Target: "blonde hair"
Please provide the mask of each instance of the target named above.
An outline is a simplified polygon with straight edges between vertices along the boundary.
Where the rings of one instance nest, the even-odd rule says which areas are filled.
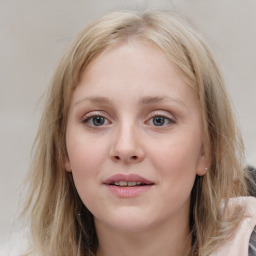
[[[206,44],[199,34],[182,18],[176,12],[168,11],[152,11],[148,12],[122,11],[109,14],[92,23],[80,33],[61,60],[53,78],[47,97],[34,146],[34,156],[27,179],[28,183],[28,196],[24,211],[31,219],[31,232],[33,239],[33,250],[39,255],[69,256],[73,255],[82,256],[95,255],[97,248],[97,237],[94,226],[92,214],[84,206],[77,193],[71,173],[65,171],[64,162],[66,155],[65,137],[67,116],[71,95],[79,81],[80,75],[93,58],[106,49],[129,39],[137,39],[147,44],[153,44],[160,48],[166,55],[180,70],[188,85],[192,87],[198,98],[203,122],[205,151],[210,160],[210,166],[205,176],[197,177],[191,194],[191,201],[190,224],[193,243],[190,255],[209,255],[223,240],[227,239],[234,231],[242,216],[242,209],[238,209],[228,217],[225,211],[229,198],[236,197],[247,193],[243,161],[243,147],[223,82],[219,71]]]

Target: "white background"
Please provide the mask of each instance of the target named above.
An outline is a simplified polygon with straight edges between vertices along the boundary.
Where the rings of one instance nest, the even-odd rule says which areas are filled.
[[[18,227],[17,219],[20,208],[19,202],[20,186],[29,165],[31,148],[38,124],[45,94],[49,81],[64,48],[81,29],[90,21],[107,11],[115,9],[148,7],[155,8],[177,8],[187,15],[202,32],[209,43],[223,72],[245,142],[248,164],[256,166],[256,43],[256,0],[181,0],[165,1],[157,0],[153,1],[99,0],[88,1],[84,0],[0,0],[0,161],[0,245],[10,240],[9,234],[14,232]]]

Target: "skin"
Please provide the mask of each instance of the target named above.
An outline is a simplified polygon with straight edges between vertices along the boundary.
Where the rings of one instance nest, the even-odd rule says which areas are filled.
[[[208,162],[203,150],[202,131],[202,123],[198,101],[192,90],[184,81],[179,71],[167,58],[161,50],[154,46],[146,45],[138,41],[129,41],[106,50],[92,61],[83,73],[79,83],[73,94],[68,115],[66,138],[68,156],[65,162],[66,171],[72,172],[77,190],[83,202],[94,216],[96,229],[99,241],[99,248],[97,254],[102,256],[129,255],[185,255],[189,250],[191,242],[189,231],[189,213],[190,195],[196,175],[204,175]],[[104,183],[111,175],[120,174],[138,174],[154,183],[149,189],[134,197],[123,198],[112,193]]]

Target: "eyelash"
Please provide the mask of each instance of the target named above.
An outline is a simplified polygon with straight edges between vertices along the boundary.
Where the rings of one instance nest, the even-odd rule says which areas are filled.
[[[166,121],[168,122],[166,125],[166,123],[163,125],[155,125],[153,124],[154,127],[166,127],[167,125],[176,123],[175,120],[161,113],[154,113],[154,114],[150,116],[150,117],[146,123],[149,123],[151,120],[153,123],[153,119],[157,117],[164,118],[165,123]]]
[[[105,123],[108,122],[107,126],[108,125],[112,123],[107,119],[107,118],[100,114],[94,113],[89,113],[82,119],[82,123],[87,125],[88,126],[92,128],[99,128],[106,125]],[[165,115],[159,113],[155,113],[150,116],[145,123],[147,124],[151,122],[150,121],[154,122],[153,119],[159,117],[164,119],[164,124],[162,125],[156,125],[153,123],[152,125],[155,127],[166,127],[167,125],[176,123],[172,118],[168,117]],[[97,125],[94,124],[96,123],[91,123],[89,122],[93,122],[93,118],[102,118],[104,122],[104,123]],[[167,120],[167,124],[166,123]]]
[[[100,127],[104,125],[106,121],[110,122],[107,118],[100,114],[93,113],[89,114],[91,113],[87,114],[82,120],[82,124],[83,123],[89,126],[94,128],[95,127]],[[93,117],[94,118],[96,117],[103,118],[104,120],[104,124],[102,125],[95,125],[91,123],[90,125],[90,121],[94,122],[93,121]]]

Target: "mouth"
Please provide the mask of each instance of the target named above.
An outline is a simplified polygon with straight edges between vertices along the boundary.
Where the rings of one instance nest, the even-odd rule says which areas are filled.
[[[133,174],[127,174],[129,175],[122,174],[119,174],[112,176],[109,178],[103,183],[109,190],[113,195],[119,198],[136,198],[145,195],[147,195],[147,191],[150,191],[151,189],[155,184],[154,182],[150,181],[139,175]]]
[[[132,187],[139,186],[154,185],[154,182],[151,181],[139,175],[135,174],[117,174],[112,176],[106,180],[104,182],[105,185],[109,185],[123,187]]]
[[[107,184],[108,185],[116,186],[121,187],[131,187],[142,186],[153,185],[153,183],[147,184],[140,181],[117,181]]]
[[[152,188],[155,184],[155,183],[139,175],[135,174],[117,174],[112,176],[103,182],[103,183],[112,193],[113,194],[119,198],[133,198],[138,197],[144,194]]]

